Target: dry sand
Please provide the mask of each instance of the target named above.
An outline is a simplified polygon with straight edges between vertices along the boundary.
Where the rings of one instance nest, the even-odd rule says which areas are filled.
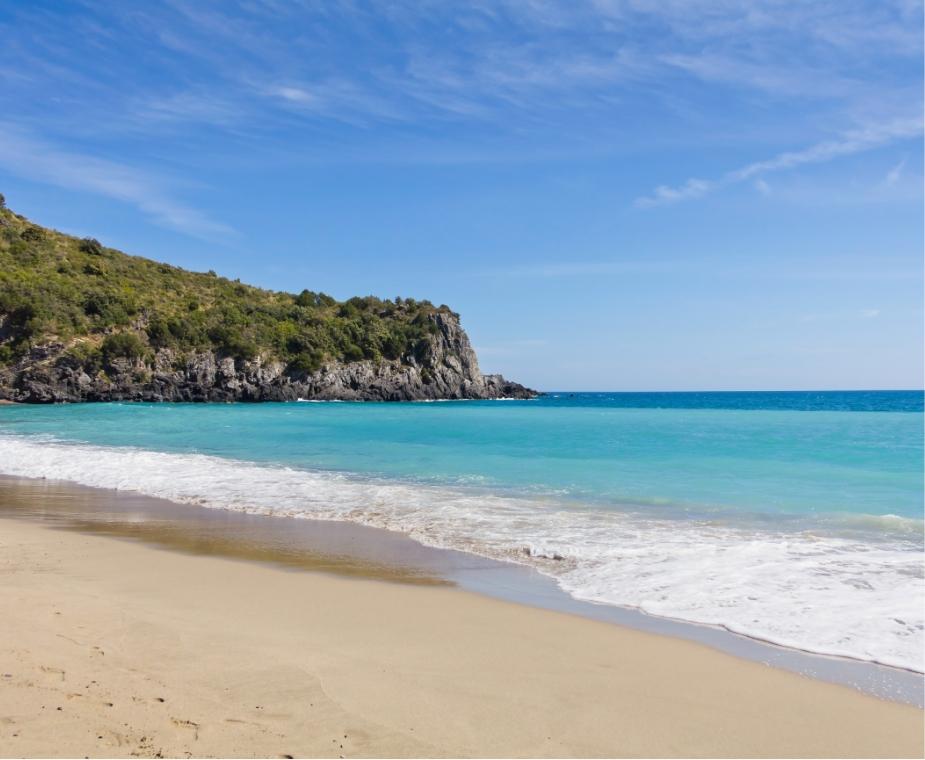
[[[923,756],[923,712],[727,655],[701,645],[553,612],[498,601],[447,587],[406,585],[279,569],[256,563],[162,551],[139,543],[60,530],[9,517],[0,521],[0,755],[7,756],[738,756]]]

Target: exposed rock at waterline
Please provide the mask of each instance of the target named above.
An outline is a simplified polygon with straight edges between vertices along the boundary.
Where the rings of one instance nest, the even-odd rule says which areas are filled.
[[[169,348],[161,349],[146,358],[112,358],[100,369],[85,366],[67,352],[64,343],[34,346],[26,357],[11,366],[0,369],[0,398],[29,403],[132,400],[137,401],[254,401],[345,400],[394,401],[455,399],[532,398],[538,393],[496,375],[481,375],[475,352],[454,315],[439,313],[432,316],[437,327],[426,350],[395,360],[326,363],[314,373],[292,373],[283,362],[263,359],[241,360],[209,350],[182,355]]]

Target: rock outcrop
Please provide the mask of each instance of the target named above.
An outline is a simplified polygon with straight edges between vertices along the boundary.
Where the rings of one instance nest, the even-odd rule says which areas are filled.
[[[467,336],[454,314],[436,313],[431,317],[436,326],[427,348],[392,361],[329,363],[312,373],[290,373],[284,363],[259,356],[253,360],[241,360],[208,351],[179,354],[170,349],[153,350],[146,359],[111,359],[102,367],[86,366],[66,352],[67,345],[56,343],[33,347],[27,357],[0,371],[0,399],[29,403],[96,401],[254,401],[345,400],[396,401],[455,399],[532,398],[539,394],[499,375],[482,375]]]

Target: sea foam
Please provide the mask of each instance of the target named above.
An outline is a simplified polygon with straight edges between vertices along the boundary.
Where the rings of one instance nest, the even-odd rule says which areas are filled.
[[[475,488],[434,486],[246,462],[198,454],[165,453],[133,448],[77,444],[30,436],[0,434],[0,472],[10,475],[67,480],[90,486],[131,491],[181,502],[252,513],[327,520],[344,520],[406,533],[422,543],[530,565],[551,576],[572,596],[593,602],[634,607],[655,615],[724,627],[735,632],[803,650],[872,661],[922,672],[925,642],[922,600],[925,592],[920,535],[891,529],[877,542],[808,532],[750,528],[697,520],[653,519],[637,513],[586,509],[554,499],[506,496]],[[904,518],[883,517],[871,519],[891,525]]]

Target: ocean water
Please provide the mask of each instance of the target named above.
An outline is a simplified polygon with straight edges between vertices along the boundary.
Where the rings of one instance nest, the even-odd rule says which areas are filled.
[[[406,533],[424,543],[532,565],[579,599],[638,608],[651,614],[713,625],[789,647],[925,671],[925,581],[923,577],[923,394],[919,392],[810,392],[804,393],[686,393],[550,394],[537,400],[392,404],[312,403],[242,405],[118,404],[0,407],[0,474],[67,479],[87,485],[130,490],[210,507],[294,517],[347,520]]]

